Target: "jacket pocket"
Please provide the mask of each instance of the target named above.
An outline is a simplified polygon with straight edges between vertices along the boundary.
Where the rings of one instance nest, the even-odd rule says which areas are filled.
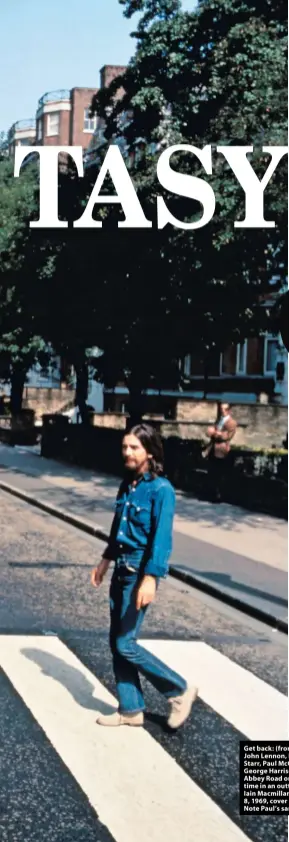
[[[136,526],[140,526],[146,529],[149,529],[150,525],[151,511],[150,507],[146,505],[139,505],[132,503],[129,510],[129,517],[132,524]]]
[[[117,573],[122,579],[126,579],[129,581],[133,580],[134,576],[137,576],[139,573],[141,565],[141,559],[137,560],[126,560],[122,559],[117,565]]]

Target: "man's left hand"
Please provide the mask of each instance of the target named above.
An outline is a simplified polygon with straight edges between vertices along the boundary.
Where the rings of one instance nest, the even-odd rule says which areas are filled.
[[[155,577],[147,575],[143,579],[138,589],[137,593],[136,604],[137,610],[139,610],[143,607],[149,604],[154,600],[156,593],[156,581]]]

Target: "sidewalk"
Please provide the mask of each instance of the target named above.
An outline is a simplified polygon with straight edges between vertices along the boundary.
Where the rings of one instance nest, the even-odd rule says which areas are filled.
[[[287,525],[284,521],[264,515],[258,515],[227,504],[214,505],[208,502],[197,500],[179,492],[177,498],[172,566],[219,591],[282,620],[287,617]],[[82,518],[105,533],[109,531],[112,518],[113,506],[119,482],[118,478],[48,459],[41,458],[36,448],[32,449],[18,447],[12,448],[0,444],[0,481],[12,485],[43,502],[56,506]]]

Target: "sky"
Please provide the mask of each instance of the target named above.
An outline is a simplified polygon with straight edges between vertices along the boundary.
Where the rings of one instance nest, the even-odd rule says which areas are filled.
[[[129,35],[136,27],[136,17],[128,20],[123,17],[123,10],[117,0],[8,0],[0,0],[0,131],[7,131],[15,121],[35,117],[38,99],[47,91],[77,87],[99,87],[99,70],[105,64],[125,65],[135,50],[134,41]],[[192,9],[196,4],[196,0],[182,0],[184,9]]]

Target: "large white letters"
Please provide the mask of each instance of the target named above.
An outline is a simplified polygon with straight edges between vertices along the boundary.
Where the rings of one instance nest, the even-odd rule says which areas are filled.
[[[40,213],[39,220],[30,223],[30,228],[68,228],[68,222],[58,220],[58,159],[59,153],[65,153],[74,159],[79,176],[83,176],[82,146],[73,147],[63,146],[39,147],[16,147],[15,154],[15,160],[14,177],[19,176],[21,166],[24,160],[29,154],[37,152],[40,160]]]
[[[199,220],[188,222],[182,221],[174,217],[161,196],[157,196],[158,229],[163,229],[168,223],[182,230],[194,230],[203,227],[209,223],[215,213],[215,196],[212,187],[202,178],[173,170],[170,165],[171,156],[175,153],[182,152],[194,154],[208,175],[212,175],[212,154],[210,144],[201,149],[191,145],[179,144],[168,148],[161,155],[157,164],[157,175],[161,186],[175,195],[198,201],[203,208],[203,214]],[[81,217],[73,223],[75,228],[102,228],[102,221],[93,219],[92,214],[95,205],[120,204],[126,220],[118,223],[118,228],[152,228],[152,222],[146,218],[120,150],[117,145],[111,145],[107,152],[86,207]],[[280,161],[288,150],[283,146],[263,146],[263,153],[271,155],[271,160],[262,179],[260,181],[246,155],[253,151],[253,146],[217,146],[217,152],[223,155],[245,193],[245,218],[234,223],[235,228],[275,228],[276,222],[264,220],[264,192]],[[60,153],[70,156],[76,165],[78,176],[84,177],[82,146],[19,147],[15,151],[15,161],[14,176],[19,177],[21,166],[27,156],[35,153],[39,154],[40,184],[40,203],[39,220],[30,222],[30,228],[68,228],[68,222],[58,218],[58,159]],[[115,195],[99,195],[107,174],[111,177],[116,191]]]
[[[177,195],[190,198],[200,202],[204,209],[203,215],[200,220],[189,222],[184,222],[177,219],[170,213],[162,197],[158,197],[157,201],[158,215],[158,228],[162,229],[169,223],[178,228],[186,230],[191,230],[200,228],[204,226],[212,219],[215,209],[215,199],[214,192],[211,186],[198,177],[178,172],[170,168],[170,157],[176,152],[190,152],[196,156],[204,168],[207,174],[212,174],[212,164],[211,147],[208,145],[201,150],[191,145],[176,145],[169,148],[163,152],[159,159],[157,167],[157,173],[159,181],[164,188]]]
[[[223,154],[236,177],[245,192],[245,216],[244,220],[235,222],[233,227],[240,228],[275,228],[275,222],[264,220],[264,192],[277,166],[281,159],[287,152],[287,148],[282,146],[268,147],[263,147],[263,152],[271,155],[271,161],[261,181],[258,178],[246,156],[248,152],[253,152],[253,146],[235,146],[229,147],[223,146],[217,146],[217,152]]]
[[[119,228],[152,228],[152,222],[148,221],[145,216],[135,191],[120,150],[117,145],[111,145],[108,150],[86,208],[82,216],[74,224],[74,228],[102,228],[102,221],[95,221],[92,217],[93,208],[95,204],[111,204],[116,203],[121,204],[126,218],[124,222],[117,223]],[[99,195],[107,173],[109,173],[113,181],[116,191],[116,195]]]

